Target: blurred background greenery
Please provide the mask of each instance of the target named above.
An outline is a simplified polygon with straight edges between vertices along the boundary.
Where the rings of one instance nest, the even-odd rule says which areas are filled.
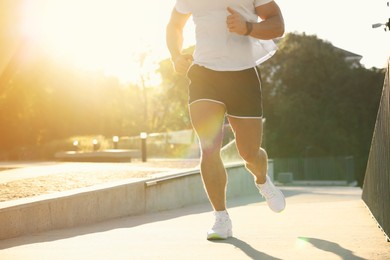
[[[162,78],[159,86],[149,86],[142,80],[137,83],[122,83],[116,78],[95,70],[82,70],[65,62],[46,56],[44,52],[29,46],[23,46],[10,76],[0,85],[0,160],[52,160],[55,152],[71,150],[75,139],[79,140],[81,150],[91,150],[93,139],[99,138],[100,149],[111,148],[113,136],[119,136],[123,140],[139,136],[139,132],[156,133],[168,133],[174,131],[192,129],[187,111],[187,79],[174,73],[169,59],[162,60],[155,72]],[[354,156],[356,174],[363,178],[384,79],[384,69],[366,69],[359,63],[361,56],[336,48],[329,43],[312,35],[290,33],[278,42],[279,50],[274,57],[260,66],[263,83],[264,115],[266,119],[264,143],[271,158],[341,156]],[[183,145],[170,145],[172,151],[164,147],[166,156],[184,156]],[[120,146],[129,150],[133,144],[126,147],[122,141]],[[194,47],[185,50],[191,53]],[[148,145],[152,145],[152,141],[148,139]]]

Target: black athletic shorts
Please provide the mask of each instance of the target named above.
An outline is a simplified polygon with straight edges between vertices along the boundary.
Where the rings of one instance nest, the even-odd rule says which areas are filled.
[[[240,71],[216,71],[194,64],[188,71],[187,75],[190,80],[189,89],[189,104],[199,101],[204,100],[221,103],[225,106],[227,115],[230,116],[242,118],[261,118],[263,113],[262,108],[262,102],[261,81],[258,70],[256,67]]]

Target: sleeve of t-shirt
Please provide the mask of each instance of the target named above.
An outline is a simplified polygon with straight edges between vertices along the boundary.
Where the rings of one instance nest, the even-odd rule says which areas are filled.
[[[257,7],[268,3],[274,1],[272,0],[255,0],[255,7]]]
[[[176,0],[175,8],[177,12],[184,14],[187,14],[191,12],[188,5],[188,1],[184,0]]]

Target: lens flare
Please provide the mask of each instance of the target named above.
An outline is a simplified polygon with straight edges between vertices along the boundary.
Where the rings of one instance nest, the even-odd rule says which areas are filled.
[[[298,237],[295,242],[295,246],[296,248],[301,250],[306,248],[309,244],[309,242],[307,238],[303,237]]]

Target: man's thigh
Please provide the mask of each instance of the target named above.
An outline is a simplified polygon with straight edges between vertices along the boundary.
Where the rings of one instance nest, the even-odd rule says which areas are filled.
[[[245,151],[249,152],[253,151],[253,152],[257,151],[261,147],[263,127],[262,118],[239,118],[228,116],[228,119],[233,131],[235,134],[237,149],[241,152]]]
[[[222,144],[223,133],[222,129],[224,121],[225,115],[225,106],[218,102],[212,101],[200,100],[192,103],[189,107],[192,125],[198,136],[201,142],[202,148],[211,148],[210,146],[218,150]]]

